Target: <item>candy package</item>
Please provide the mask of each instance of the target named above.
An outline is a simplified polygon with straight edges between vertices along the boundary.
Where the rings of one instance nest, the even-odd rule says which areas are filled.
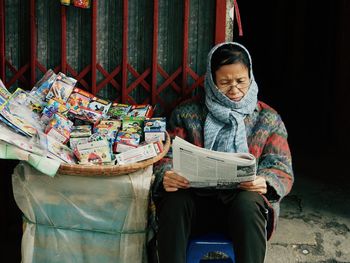
[[[130,110],[132,106],[130,105],[118,103],[113,103],[109,109],[108,113],[107,114],[110,118],[119,119],[117,120],[122,120],[124,116],[126,116]]]
[[[45,101],[46,99],[46,97],[50,90],[52,85],[55,81],[57,77],[57,76],[53,71],[52,69],[49,69],[39,81],[35,84],[30,93],[34,96],[38,97],[40,100]]]
[[[73,4],[75,7],[84,8],[90,8],[91,4],[91,0],[73,0]]]
[[[66,102],[72,92],[77,81],[76,79],[67,76],[61,72],[57,75],[57,76],[50,89],[46,97],[47,101],[54,97],[55,97],[62,100]]]
[[[70,112],[77,115],[82,114],[80,108],[83,107],[87,107],[94,96],[94,95],[86,91],[79,88],[74,88],[72,92],[67,101],[67,102],[70,106]]]

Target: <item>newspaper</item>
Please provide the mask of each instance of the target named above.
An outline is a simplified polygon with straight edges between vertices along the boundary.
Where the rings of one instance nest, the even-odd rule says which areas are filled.
[[[256,159],[251,153],[233,153],[219,152],[210,150],[196,146],[176,136],[172,144],[173,154],[173,167],[174,171],[185,177],[190,182],[190,186],[199,188],[212,187],[222,189],[236,187],[238,183],[245,181],[251,181],[255,179],[256,175]]]

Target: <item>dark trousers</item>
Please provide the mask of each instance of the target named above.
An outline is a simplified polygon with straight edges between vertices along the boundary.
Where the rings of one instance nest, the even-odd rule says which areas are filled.
[[[160,263],[186,263],[186,249],[189,238],[196,235],[213,232],[217,232],[222,233],[232,240],[237,263],[257,263],[264,262],[266,251],[266,238],[267,208],[262,196],[255,192],[235,190],[214,190],[209,193],[204,194],[194,189],[187,189],[174,192],[167,192],[157,207],[159,223],[159,230],[157,236],[158,255]]]

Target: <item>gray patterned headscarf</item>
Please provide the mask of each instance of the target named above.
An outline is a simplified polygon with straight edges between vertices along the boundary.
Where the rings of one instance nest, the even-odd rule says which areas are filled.
[[[227,42],[216,45],[209,53],[208,56],[207,70],[205,80],[205,90],[206,94],[205,99],[206,106],[208,107],[209,112],[206,119],[204,129],[204,140],[205,148],[225,152],[248,152],[247,138],[244,121],[245,116],[252,113],[256,107],[257,103],[258,86],[255,81],[252,69],[252,61],[248,50],[240,44],[235,42]],[[232,101],[218,89],[213,80],[211,69],[211,61],[212,55],[217,49],[224,45],[236,45],[242,48],[247,54],[251,63],[250,72],[251,86],[243,98],[239,101]]]

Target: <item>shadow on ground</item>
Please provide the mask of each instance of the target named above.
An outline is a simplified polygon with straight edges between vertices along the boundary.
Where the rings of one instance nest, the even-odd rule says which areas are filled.
[[[270,241],[268,245],[267,263],[312,262],[325,262],[329,263],[334,262],[350,262],[350,183],[338,172],[322,170],[322,169],[311,171],[305,168],[301,169],[295,168],[295,184],[290,194],[282,201],[280,219],[276,233]],[[315,165],[320,167],[321,163]],[[317,167],[310,164],[310,167]]]

